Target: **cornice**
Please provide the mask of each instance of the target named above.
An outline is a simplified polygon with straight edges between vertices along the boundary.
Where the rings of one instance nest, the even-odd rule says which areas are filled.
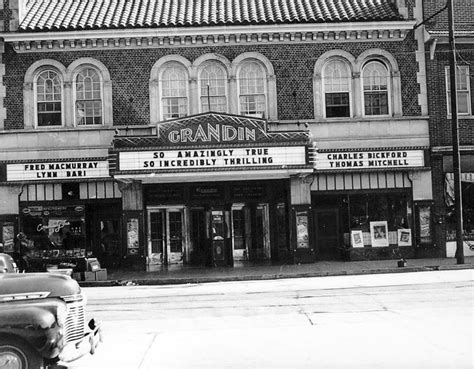
[[[5,42],[13,43],[16,52],[33,52],[57,50],[71,51],[85,49],[141,48],[154,47],[160,47],[199,46],[213,44],[222,44],[310,42],[354,42],[379,40],[384,41],[402,41],[415,25],[415,21],[389,21],[385,22],[369,22],[306,24],[268,25],[224,26],[220,27],[156,28],[69,31],[5,33],[1,35]]]

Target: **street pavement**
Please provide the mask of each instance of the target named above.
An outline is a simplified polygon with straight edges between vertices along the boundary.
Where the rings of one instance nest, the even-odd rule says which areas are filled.
[[[455,258],[408,259],[405,267],[398,267],[397,260],[347,261],[321,261],[313,263],[303,264],[263,265],[205,268],[184,266],[180,267],[176,266],[164,267],[160,270],[151,272],[122,270],[118,271],[108,271],[108,277],[106,281],[86,281],[80,282],[81,286],[88,287],[127,285],[156,285],[202,283],[227,281],[265,280],[291,278],[370,274],[401,273],[437,270],[451,270],[474,269],[474,257],[465,257],[465,264],[458,264]]]
[[[473,345],[473,287],[474,269],[458,269],[435,271],[367,274],[318,277],[218,282],[153,286],[124,285],[113,288],[106,287],[84,288],[83,292],[88,297],[87,314],[103,322],[105,339],[94,356],[87,356],[69,365],[69,369],[157,369],[337,369],[341,368],[388,369],[420,369],[470,369],[474,368]]]

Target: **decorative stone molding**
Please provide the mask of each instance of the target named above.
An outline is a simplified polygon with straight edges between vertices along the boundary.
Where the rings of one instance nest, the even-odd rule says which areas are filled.
[[[4,106],[4,99],[6,96],[6,87],[4,86],[3,79],[5,75],[5,66],[4,64],[0,64],[0,131],[4,131],[4,122],[6,118],[6,110]]]
[[[184,47],[194,45],[241,43],[287,43],[330,42],[356,42],[373,39],[391,41],[398,41],[403,40],[414,25],[416,21],[402,21],[372,22],[365,23],[355,22],[342,24],[338,23],[283,25],[278,25],[278,32],[274,25],[255,25],[251,27],[246,26],[224,27],[211,26],[207,27],[186,27],[173,29],[173,35],[169,36],[169,29],[140,29],[86,30],[79,32],[24,32],[5,36],[6,42],[12,42],[15,50],[19,52],[28,52],[32,50],[39,52],[48,52],[52,50],[70,51],[84,49],[125,48],[164,47]],[[405,6],[399,8],[402,14]]]
[[[418,27],[415,31],[415,38],[417,42],[417,50],[415,53],[416,59],[418,63],[417,74],[417,80],[420,91],[418,95],[418,103],[421,109],[421,114],[424,116],[428,115],[427,89],[426,72],[425,39],[426,33],[423,27]],[[414,8],[414,17],[419,21],[423,20],[423,0],[416,0]],[[434,57],[434,49],[435,49],[437,40],[433,39],[429,44],[430,58]]]

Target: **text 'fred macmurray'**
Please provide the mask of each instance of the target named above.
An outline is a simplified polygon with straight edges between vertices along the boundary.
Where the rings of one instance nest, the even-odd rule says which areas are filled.
[[[39,164],[24,164],[24,171],[36,171],[36,178],[58,178],[60,171],[63,176],[72,178],[81,177],[87,177],[87,169],[97,169],[98,165],[98,162],[66,162],[62,163],[51,163],[47,164],[43,163]]]

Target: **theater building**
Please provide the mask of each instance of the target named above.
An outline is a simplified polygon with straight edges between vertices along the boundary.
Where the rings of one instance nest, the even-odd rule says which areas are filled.
[[[114,179],[122,183],[123,201],[127,235],[127,252],[130,256],[147,255],[147,266],[150,271],[162,265],[181,264],[231,266],[238,262],[291,261],[299,242],[309,246],[308,229],[308,206],[301,208],[298,201],[300,179],[314,172],[314,147],[307,131],[268,132],[265,120],[218,113],[204,113],[159,123],[156,135],[116,137],[109,152],[110,172]],[[145,229],[146,240],[141,239],[141,228]]]
[[[430,145],[425,73],[425,46],[422,29],[412,29],[422,15],[422,0],[357,0],[349,2],[288,0],[271,2],[228,0],[219,2],[185,1],[104,2],[88,0],[78,2],[17,0],[2,4],[2,37],[0,105],[0,222],[3,243],[11,247],[19,230],[27,234],[40,253],[96,255],[106,267],[155,269],[165,265],[235,265],[248,262],[311,262],[330,259],[345,260],[396,258],[401,254],[416,257],[421,249],[432,247],[432,197]]]

